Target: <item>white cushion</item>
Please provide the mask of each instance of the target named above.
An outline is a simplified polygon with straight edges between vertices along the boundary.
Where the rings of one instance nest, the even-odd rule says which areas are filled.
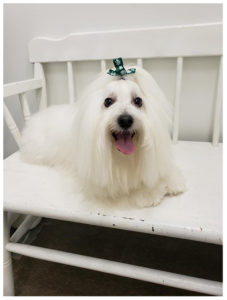
[[[48,167],[26,164],[20,160],[20,155],[18,152],[4,160],[4,210],[9,211],[64,220],[117,228],[142,232],[189,239],[220,244],[222,243],[222,145],[220,144],[216,147],[204,142],[180,142],[173,146],[178,164],[186,179],[187,185],[187,193],[172,197],[167,197],[156,207],[145,208],[144,209],[126,206],[107,206],[89,201],[83,201],[80,195],[75,192],[74,183],[72,179],[65,176],[56,170]]]

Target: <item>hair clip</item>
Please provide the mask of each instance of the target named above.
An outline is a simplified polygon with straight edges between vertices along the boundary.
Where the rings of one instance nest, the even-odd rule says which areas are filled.
[[[124,67],[122,58],[115,58],[117,59],[113,59],[113,62],[116,70],[108,69],[110,70],[106,73],[112,76],[120,76],[122,77],[126,75],[132,74],[136,72],[136,69],[135,68],[131,68],[126,70]]]

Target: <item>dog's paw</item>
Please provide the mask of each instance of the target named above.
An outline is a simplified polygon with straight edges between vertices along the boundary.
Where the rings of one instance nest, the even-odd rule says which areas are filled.
[[[155,198],[151,196],[151,197],[140,199],[137,201],[137,206],[142,207],[140,208],[150,207],[154,207],[158,205],[162,200],[164,198],[164,194],[162,197],[159,197]]]
[[[155,201],[152,197],[148,198],[150,197],[146,198],[142,198],[138,199],[137,198],[136,205],[140,208],[150,207],[158,205],[161,201],[161,199],[155,199]]]
[[[166,185],[162,182],[160,182],[157,186],[152,189],[147,189],[142,192],[140,197],[137,197],[136,202],[137,206],[141,207],[148,207],[157,206],[163,199],[167,193]]]
[[[172,176],[167,179],[167,182],[166,187],[167,185],[167,191],[168,195],[172,196],[177,195],[183,193],[187,190],[185,180],[182,174],[178,171]]]

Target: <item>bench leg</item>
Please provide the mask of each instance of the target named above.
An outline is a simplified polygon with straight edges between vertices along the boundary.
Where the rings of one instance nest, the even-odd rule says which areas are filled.
[[[26,217],[25,215],[23,222],[20,222],[20,224],[16,230],[10,238],[10,242],[18,242],[21,238],[25,234],[34,228],[40,223],[42,219],[41,217],[37,217],[29,215],[27,215]]]
[[[7,212],[4,212],[4,243],[3,248],[4,268],[3,272],[4,280],[4,296],[14,296],[14,285],[13,274],[12,265],[11,254],[10,252],[6,250],[6,245],[9,241],[9,226],[7,218]]]

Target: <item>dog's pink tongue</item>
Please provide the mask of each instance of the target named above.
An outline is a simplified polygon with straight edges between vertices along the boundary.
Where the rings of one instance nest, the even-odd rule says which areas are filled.
[[[116,148],[123,153],[127,155],[128,155],[134,152],[135,148],[135,147],[132,140],[131,133],[129,132],[123,132],[125,133],[121,133],[117,134]]]

